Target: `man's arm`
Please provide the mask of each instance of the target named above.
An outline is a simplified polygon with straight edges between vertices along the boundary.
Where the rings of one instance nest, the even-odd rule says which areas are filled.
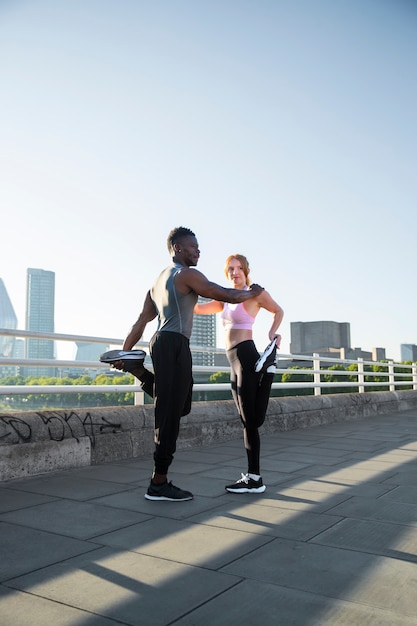
[[[152,321],[157,315],[157,311],[148,290],[145,298],[142,310],[137,320],[132,327],[123,344],[123,350],[131,350],[133,347],[142,336],[148,322]]]
[[[208,280],[202,273],[195,269],[184,269],[176,276],[175,281],[176,288],[182,293],[187,293],[192,290],[201,296],[222,302],[237,303],[243,302],[252,298],[257,297],[263,292],[263,288],[256,284],[252,284],[248,290],[240,290],[232,288],[226,288]]]

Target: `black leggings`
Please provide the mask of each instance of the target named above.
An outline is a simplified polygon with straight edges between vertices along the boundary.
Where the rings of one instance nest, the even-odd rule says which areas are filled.
[[[255,373],[255,364],[260,356],[252,339],[240,343],[226,352],[231,368],[230,378],[232,395],[244,428],[244,440],[248,461],[248,472],[260,475],[260,438],[258,429],[264,422],[268,405],[271,387],[274,377],[274,373]]]

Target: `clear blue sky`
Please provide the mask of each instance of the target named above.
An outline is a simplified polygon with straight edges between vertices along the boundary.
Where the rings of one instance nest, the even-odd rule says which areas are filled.
[[[250,259],[253,280],[264,285],[285,310],[282,351],[289,351],[291,321],[331,320],[351,323],[352,347],[386,347],[388,357],[400,359],[400,343],[417,343],[416,239],[417,235],[417,4],[410,0],[155,0],[0,0],[0,176],[1,230],[0,271],[23,329],[26,268],[35,267],[56,272],[56,332],[124,338],[136,318],[149,285],[169,260],[165,239],[172,226],[185,225],[196,231],[201,250],[199,269],[214,281],[227,284],[222,272],[224,258],[233,251],[243,253]],[[260,350],[267,341],[268,315],[257,320],[255,338]]]

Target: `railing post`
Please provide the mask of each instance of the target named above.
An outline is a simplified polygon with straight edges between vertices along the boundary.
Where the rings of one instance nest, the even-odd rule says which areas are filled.
[[[412,363],[412,374],[413,386],[413,390],[417,390],[417,363]]]
[[[140,406],[144,405],[144,391],[140,391],[138,392],[134,392],[134,405],[136,406]],[[140,384],[141,381],[135,377],[135,384]]]
[[[394,370],[394,364],[393,360],[389,360],[388,362],[389,382],[389,390],[391,391],[395,391],[395,387]]]
[[[315,385],[314,390],[314,395],[321,395],[321,385],[320,362],[320,355],[317,353],[313,353],[313,369],[315,370],[314,375],[314,381]]]
[[[364,369],[363,358],[359,357],[358,358],[358,389],[359,393],[363,393],[365,392],[365,388],[364,381],[365,383],[364,376]]]

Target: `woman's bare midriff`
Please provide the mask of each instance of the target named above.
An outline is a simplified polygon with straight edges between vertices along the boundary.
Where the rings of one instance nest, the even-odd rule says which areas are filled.
[[[227,350],[231,349],[240,343],[244,341],[253,339],[252,330],[240,329],[225,330],[225,345]]]

